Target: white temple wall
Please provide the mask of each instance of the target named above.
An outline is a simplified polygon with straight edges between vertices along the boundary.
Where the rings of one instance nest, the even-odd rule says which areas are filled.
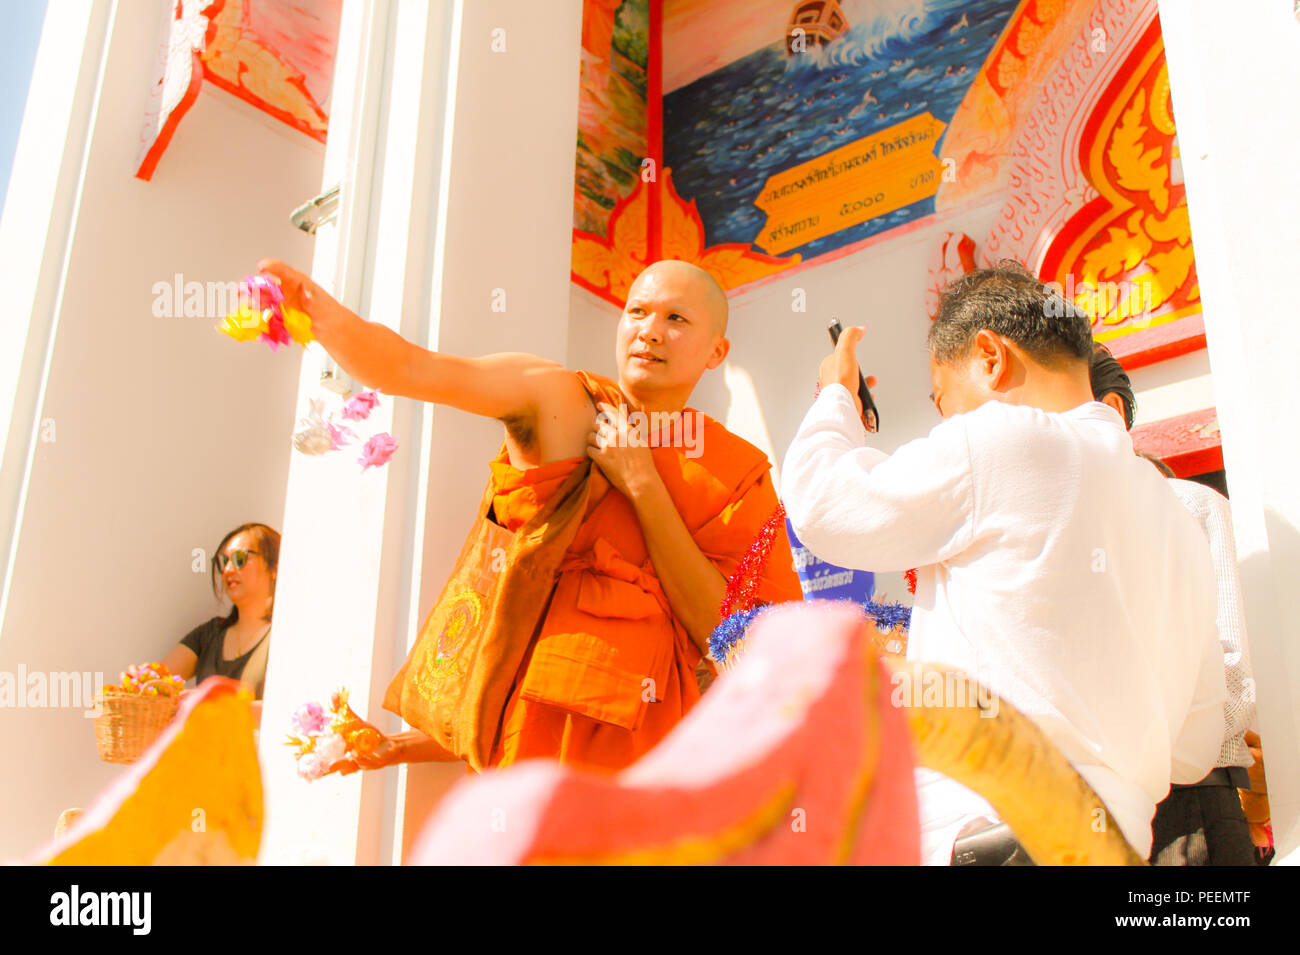
[[[114,683],[125,665],[164,657],[185,633],[218,612],[205,561],[227,530],[247,520],[280,526],[299,364],[287,354],[233,341],[213,330],[221,316],[155,317],[155,283],[232,281],[254,270],[258,257],[270,254],[307,265],[312,240],[289,225],[288,212],[318,191],[324,147],[229,95],[207,87],[183,119],[150,183],[133,178],[154,61],[154,47],[166,3],[96,4],[107,25],[98,89],[84,117],[84,167],[68,179],[67,205],[13,202],[4,227],[41,244],[52,219],[68,216],[67,251],[52,241],[35,261],[54,276],[54,289],[35,292],[33,310],[52,302],[51,348],[40,355],[30,398],[40,433],[17,470],[28,475],[25,499],[14,520],[16,538],[0,638],[0,672],[91,671]],[[25,853],[50,836],[61,809],[83,806],[122,770],[97,759],[92,721],[77,707],[0,710],[0,761],[10,777],[0,818],[0,859]],[[58,114],[49,112],[57,93],[37,69],[15,163],[11,194],[42,188],[42,175],[56,159],[40,140]],[[40,315],[24,330],[25,313],[10,317],[5,346],[22,349],[22,333],[39,331]],[[9,441],[30,443],[32,422],[13,419]],[[65,44],[75,18],[54,17]],[[16,281],[36,280],[25,270]]]
[[[1300,495],[1296,491],[1300,449],[1295,440],[1300,401],[1295,385],[1296,354],[1300,347],[1289,285],[1295,254],[1294,228],[1300,217],[1300,194],[1290,187],[1300,146],[1300,129],[1274,118],[1294,112],[1292,92],[1300,85],[1300,25],[1290,3],[1252,5],[1239,16],[1225,17],[1220,5],[1204,0],[1164,1],[1159,6],[1175,106],[1211,366],[1214,370],[1245,610],[1258,699],[1258,717],[1278,859],[1300,865],[1300,615],[1300,590],[1294,585],[1300,561]],[[1250,55],[1225,57],[1222,50],[1248,50]]]

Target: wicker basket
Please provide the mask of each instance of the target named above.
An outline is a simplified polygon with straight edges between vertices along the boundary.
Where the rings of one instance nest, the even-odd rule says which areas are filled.
[[[96,739],[101,760],[111,763],[134,763],[163,731],[178,709],[180,701],[178,696],[144,696],[132,693],[104,692],[97,699],[97,715],[94,720]]]

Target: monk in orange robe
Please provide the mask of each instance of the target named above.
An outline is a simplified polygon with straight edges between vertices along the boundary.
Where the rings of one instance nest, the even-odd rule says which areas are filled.
[[[560,563],[547,607],[508,694],[497,737],[485,765],[505,765],[524,758],[551,757],[584,769],[617,770],[629,765],[663,738],[701,696],[696,674],[719,617],[728,579],[778,505],[765,454],[685,404],[704,372],[720,365],[728,353],[726,293],[708,273],[688,263],[668,259],[647,267],[632,285],[617,331],[618,382],[517,352],[472,359],[430,352],[347,310],[301,273],[273,260],[259,266],[280,283],[287,304],[310,314],[314,336],[355,380],[384,392],[444,404],[498,419],[505,425],[504,447],[491,466],[491,516],[508,532],[524,526],[588,457],[593,463],[585,514]],[[387,737],[374,753],[339,765],[342,773],[404,762],[461,758],[418,730]],[[761,603],[802,598],[785,533],[778,533],[756,594]]]

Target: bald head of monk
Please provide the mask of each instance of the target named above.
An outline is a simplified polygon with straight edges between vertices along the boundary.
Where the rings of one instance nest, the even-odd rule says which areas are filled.
[[[676,260],[664,260],[646,267],[632,284],[618,328],[617,352],[620,386],[628,397],[646,410],[678,410],[683,408],[703,373],[721,364],[728,352],[727,328],[728,304],[724,290],[709,273],[692,264]]]

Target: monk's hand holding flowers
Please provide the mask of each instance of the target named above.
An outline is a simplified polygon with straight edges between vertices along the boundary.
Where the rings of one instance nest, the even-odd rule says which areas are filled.
[[[348,775],[363,769],[379,769],[402,761],[402,744],[401,740],[385,735],[370,723],[358,720],[353,729],[362,731],[363,745],[332,765],[329,769],[342,775]]]
[[[355,328],[355,323],[364,323],[364,320],[337,301],[307,275],[277,260],[265,259],[258,263],[258,272],[268,277],[278,286],[283,297],[282,306],[307,314],[311,321],[311,333],[329,352],[340,337]]]

